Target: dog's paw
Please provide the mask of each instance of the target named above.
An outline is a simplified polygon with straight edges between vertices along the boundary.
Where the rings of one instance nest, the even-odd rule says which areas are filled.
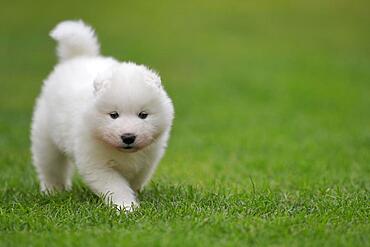
[[[137,201],[133,201],[129,203],[124,203],[120,205],[115,205],[118,213],[123,213],[123,212],[127,214],[130,213],[139,208],[139,203],[135,202]]]
[[[71,186],[70,185],[52,184],[42,183],[41,186],[40,191],[45,195],[51,195],[64,191],[69,191],[71,190]]]

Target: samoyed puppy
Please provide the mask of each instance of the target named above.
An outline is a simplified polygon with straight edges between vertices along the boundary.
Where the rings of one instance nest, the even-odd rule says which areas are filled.
[[[129,62],[120,62],[113,58],[100,56],[98,41],[93,29],[81,21],[65,21],[58,24],[49,34],[57,43],[57,54],[60,61],[44,82],[34,110],[31,134],[33,163],[37,171],[41,186],[41,191],[49,193],[55,191],[70,189],[74,164],[89,188],[98,195],[103,197],[108,204],[113,204],[119,209],[131,211],[138,206],[136,195],[150,179],[164,153],[170,133],[174,112],[173,104],[164,89],[158,74],[145,66]]]

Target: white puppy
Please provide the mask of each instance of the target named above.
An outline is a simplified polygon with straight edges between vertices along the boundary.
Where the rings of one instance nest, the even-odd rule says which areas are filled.
[[[49,35],[59,43],[57,49],[60,62],[45,81],[34,111],[31,134],[33,162],[37,170],[41,185],[41,190],[47,192],[71,188],[71,179],[74,163],[86,183],[95,193],[104,197],[107,203],[112,203],[122,209],[131,210],[138,205],[135,193],[143,187],[150,178],[164,153],[169,135],[174,113],[172,102],[162,87],[159,76],[153,71],[142,65],[120,62],[112,58],[99,56],[99,44],[92,28],[79,21],[65,21],[56,26]]]

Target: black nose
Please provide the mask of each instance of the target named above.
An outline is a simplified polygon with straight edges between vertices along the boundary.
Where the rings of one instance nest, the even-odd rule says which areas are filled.
[[[130,144],[134,143],[134,142],[136,138],[136,136],[135,135],[130,133],[125,133],[127,134],[123,134],[121,137],[121,138],[123,142],[124,143],[129,145]]]

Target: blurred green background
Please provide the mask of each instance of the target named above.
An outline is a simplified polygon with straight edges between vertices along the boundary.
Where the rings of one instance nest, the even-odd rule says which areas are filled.
[[[364,1],[170,1],[14,1],[2,0],[0,14],[0,240],[5,245],[125,245],[244,245],[340,245],[369,246],[370,104],[370,2]],[[82,19],[94,27],[100,40],[103,54],[123,60],[145,64],[157,70],[175,105],[176,117],[168,150],[153,180],[142,195],[142,208],[129,217],[119,216],[102,205],[77,178],[74,190],[47,199],[38,193],[38,183],[31,164],[29,149],[29,129],[33,105],[44,79],[56,63],[55,45],[47,33],[59,22],[67,19]]]

